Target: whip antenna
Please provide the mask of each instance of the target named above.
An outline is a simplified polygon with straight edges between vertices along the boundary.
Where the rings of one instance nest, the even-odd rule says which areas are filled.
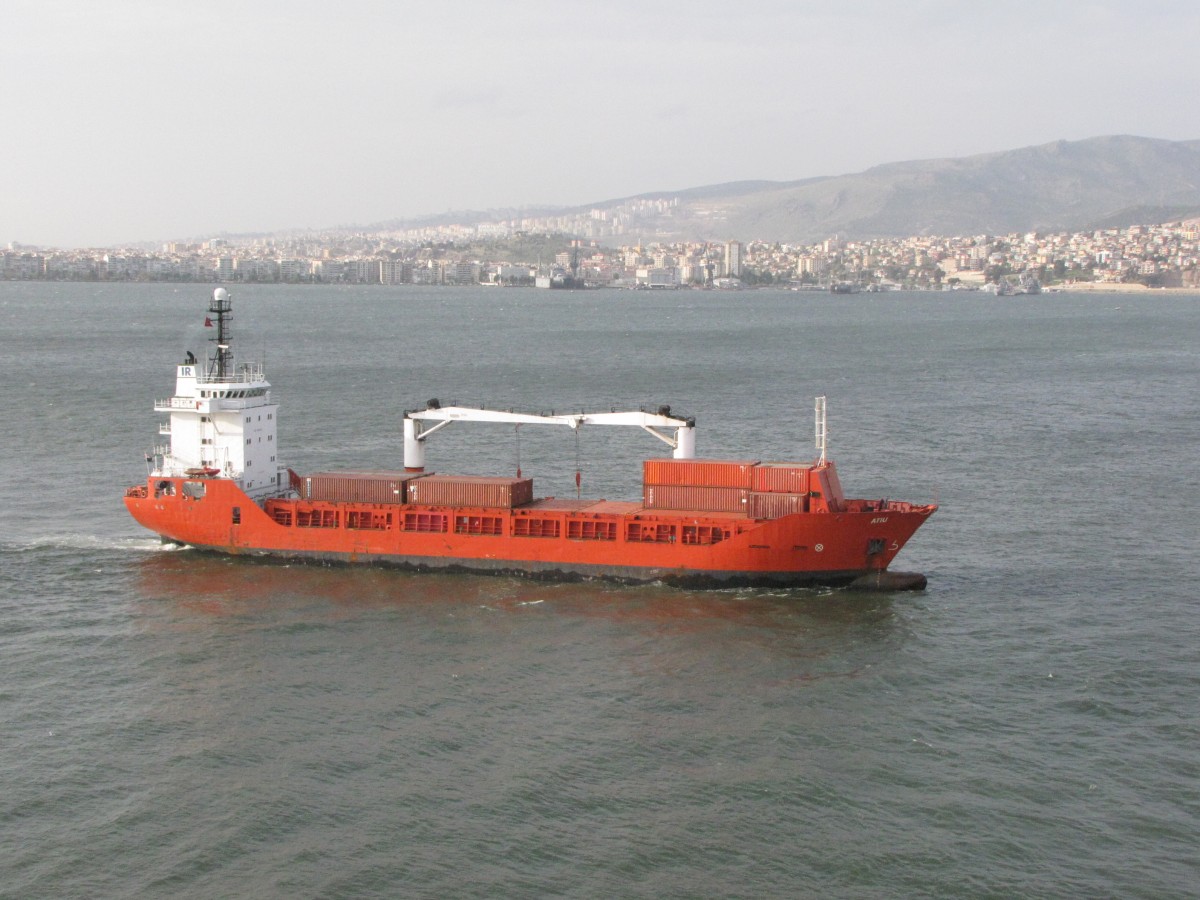
[[[826,407],[826,396],[815,397],[815,444],[819,454],[818,465],[826,464],[827,441],[828,437]]]

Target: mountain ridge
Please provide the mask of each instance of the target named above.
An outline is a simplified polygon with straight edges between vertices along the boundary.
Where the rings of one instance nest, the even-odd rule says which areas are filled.
[[[855,240],[930,235],[1004,234],[1031,231],[1080,231],[1200,216],[1200,140],[1175,141],[1126,135],[1111,135],[1075,141],[1060,140],[1033,146],[966,156],[884,163],[859,172],[786,181],[749,180],[646,193],[576,206],[460,212],[380,223],[375,228],[494,222],[507,219],[579,215],[595,209],[610,210],[639,201],[677,200],[677,204],[660,214],[640,217],[637,231],[654,240],[761,240],[807,244],[834,235]]]

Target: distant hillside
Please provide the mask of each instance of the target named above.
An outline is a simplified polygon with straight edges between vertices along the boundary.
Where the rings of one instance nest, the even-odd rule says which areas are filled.
[[[582,209],[612,207],[637,199],[679,198],[679,205],[663,215],[638,221],[639,230],[658,239],[705,240],[749,239],[809,243],[834,235],[857,239],[933,234],[943,235],[998,234],[1036,230],[1071,231],[1200,217],[1200,141],[1176,142],[1130,136],[1108,136],[959,158],[914,161],[881,165],[860,173],[785,182],[752,181],[702,187],[590,204]],[[472,222],[505,217],[494,212],[470,214]],[[545,210],[545,214],[564,215],[578,210]],[[544,211],[525,209],[519,215],[535,216]]]
[[[716,240],[729,235],[809,243],[837,233],[856,238],[1020,232],[1033,230],[1070,231],[1158,221],[1200,215],[1200,141],[1178,142],[1121,136],[1053,144],[963,158],[917,161],[879,166],[858,174],[779,184],[765,189],[757,182],[744,192],[715,197],[682,195],[679,214],[673,223],[683,235]]]

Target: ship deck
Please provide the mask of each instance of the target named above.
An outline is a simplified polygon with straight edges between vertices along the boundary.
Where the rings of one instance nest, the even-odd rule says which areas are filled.
[[[620,516],[641,515],[664,518],[750,519],[748,513],[740,512],[646,507],[643,503],[631,501],[594,500],[548,497],[539,499],[513,508],[514,512],[534,511],[545,512],[582,513],[598,516]]]

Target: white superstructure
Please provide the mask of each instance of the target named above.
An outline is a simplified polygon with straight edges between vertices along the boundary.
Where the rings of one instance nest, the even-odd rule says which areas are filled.
[[[286,468],[278,464],[276,443],[278,407],[271,399],[271,386],[260,363],[235,364],[228,330],[231,308],[228,291],[219,287],[214,293],[209,312],[216,315],[215,353],[203,365],[189,352],[185,362],[177,366],[174,396],[154,401],[154,411],[169,413],[169,420],[159,425],[159,434],[169,436],[169,444],[155,447],[151,458],[152,474],[175,477],[204,475],[234,479],[251,498],[258,499],[278,493],[287,488]]]

